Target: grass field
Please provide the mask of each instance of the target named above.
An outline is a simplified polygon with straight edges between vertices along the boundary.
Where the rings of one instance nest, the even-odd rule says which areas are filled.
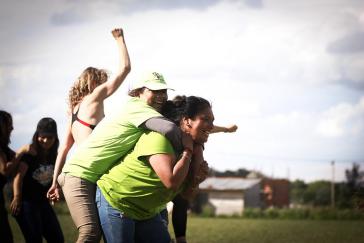
[[[187,234],[189,243],[237,243],[241,242],[248,243],[326,243],[355,243],[364,242],[364,221],[337,221],[315,220],[278,220],[256,219],[226,218],[211,218],[189,217]],[[74,242],[77,236],[77,232],[69,215],[58,215],[65,235],[66,242]],[[10,216],[9,218],[14,236],[14,242],[18,243],[24,242],[22,235],[14,219]]]

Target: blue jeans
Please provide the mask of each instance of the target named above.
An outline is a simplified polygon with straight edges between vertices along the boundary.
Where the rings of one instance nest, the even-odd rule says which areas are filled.
[[[38,202],[28,201],[22,201],[22,207],[20,213],[15,217],[27,243],[30,242],[38,243],[42,243],[42,237],[43,235],[47,242],[62,243],[64,242],[63,234],[59,223],[57,217],[48,201],[44,200]]]
[[[154,243],[170,243],[170,237],[165,220],[158,214],[151,219],[143,220],[135,220],[127,217],[120,211],[113,208],[105,199],[99,188],[97,188],[96,195],[96,202],[100,219],[101,226],[107,243]]]

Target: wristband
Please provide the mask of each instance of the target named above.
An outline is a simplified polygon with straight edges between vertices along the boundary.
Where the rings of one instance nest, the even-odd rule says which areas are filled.
[[[187,152],[190,153],[191,156],[193,152],[190,148],[185,147],[187,148],[184,148],[183,152]]]
[[[192,150],[184,150],[181,157],[182,158],[185,156],[189,164],[190,164],[192,159],[192,155],[190,151]]]

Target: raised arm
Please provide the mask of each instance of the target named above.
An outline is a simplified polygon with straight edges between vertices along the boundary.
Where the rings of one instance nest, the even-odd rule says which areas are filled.
[[[209,132],[212,133],[216,133],[220,132],[231,133],[235,132],[238,128],[238,126],[236,125],[232,125],[224,127],[225,126],[218,126],[214,125],[213,129]]]
[[[127,48],[125,42],[123,31],[120,27],[119,29],[116,29],[112,30],[112,34],[116,41],[118,46],[120,59],[120,65],[119,72],[117,76],[114,80],[110,80],[102,84],[95,88],[94,92],[93,90],[93,95],[95,95],[95,98],[98,99],[102,100],[108,97],[116,91],[121,84],[122,84],[126,77],[129,73],[131,69],[131,65],[129,56]]]
[[[71,124],[70,121],[66,131],[65,141],[64,142],[60,148],[56,159],[54,171],[53,176],[52,184],[50,188],[47,193],[47,198],[51,200],[52,202],[53,203],[59,201],[60,197],[59,185],[58,184],[57,179],[63,168],[66,160],[67,155],[74,143],[74,139],[72,135],[71,128]]]

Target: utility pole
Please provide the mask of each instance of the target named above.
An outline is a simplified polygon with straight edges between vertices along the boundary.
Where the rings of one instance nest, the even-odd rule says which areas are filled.
[[[331,207],[334,208],[335,208],[335,161],[331,161],[332,170],[332,174],[331,189]]]

